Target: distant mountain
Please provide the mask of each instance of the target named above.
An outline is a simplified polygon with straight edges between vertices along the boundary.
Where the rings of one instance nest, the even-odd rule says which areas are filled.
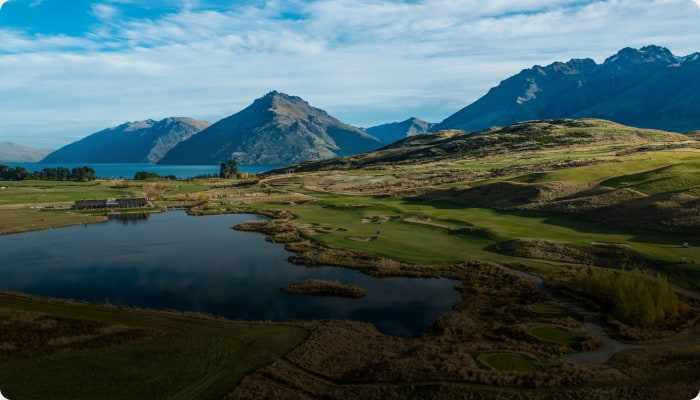
[[[384,143],[389,144],[408,137],[428,132],[437,124],[426,122],[418,118],[412,117],[405,121],[401,122],[395,122],[363,129],[369,134],[377,138]]]
[[[675,56],[668,49],[657,46],[648,46],[640,49],[624,48],[600,65],[590,59],[573,59],[566,63],[557,62],[545,67],[535,66],[503,81],[484,96],[438,124],[432,130],[455,129],[473,131],[530,120],[569,118],[600,118],[636,127],[662,129],[667,131],[684,132],[700,129],[700,52],[684,57]]]
[[[49,150],[40,149],[8,142],[0,142],[0,162],[14,162],[18,163],[27,162],[38,162],[52,151]]]
[[[177,118],[173,117],[158,121],[150,120],[127,123],[92,134],[78,141],[63,147],[46,156],[41,162],[46,163],[156,163],[173,147],[211,125],[210,123],[189,118]]]
[[[232,157],[240,164],[251,164],[268,165],[281,164],[286,165],[309,160],[323,159],[359,153],[375,149],[383,145],[380,141],[357,128],[347,125],[328,115],[325,111],[312,107],[301,98],[273,91],[255,101],[243,110],[216,123],[172,149],[159,163],[164,164],[217,164]]]

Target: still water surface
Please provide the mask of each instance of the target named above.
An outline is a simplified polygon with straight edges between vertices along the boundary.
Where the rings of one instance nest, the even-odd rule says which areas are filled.
[[[19,166],[24,168],[31,172],[39,171],[45,168],[49,168],[64,167],[70,169],[87,165],[94,169],[97,177],[109,179],[113,178],[116,179],[122,178],[129,179],[133,179],[135,174],[140,171],[154,172],[162,176],[166,176],[173,175],[178,178],[184,179],[209,174],[218,174],[220,170],[219,165],[166,165],[139,163],[119,163],[105,164],[83,163],[0,163],[14,168]],[[281,165],[240,165],[238,171],[250,173],[259,173],[282,167]]]
[[[0,236],[0,289],[18,291],[46,296],[104,302],[121,305],[213,313],[233,319],[282,321],[293,319],[347,319],[372,322],[381,332],[403,336],[415,336],[425,331],[439,316],[450,312],[459,295],[454,287],[458,282],[445,279],[426,279],[404,278],[376,279],[348,269],[332,267],[322,268],[308,268],[285,261],[291,254],[280,245],[266,242],[262,234],[234,231],[231,227],[244,222],[264,218],[253,215],[227,215],[192,217],[179,210],[152,215],[146,219],[122,220],[13,235]],[[287,294],[278,290],[287,284],[309,278],[335,280],[362,287],[368,293],[364,298],[352,299]]]

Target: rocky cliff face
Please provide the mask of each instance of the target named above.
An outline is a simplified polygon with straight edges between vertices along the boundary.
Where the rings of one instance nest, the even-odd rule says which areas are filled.
[[[190,139],[179,144],[168,153],[160,162],[164,164],[217,164],[227,159],[234,158],[239,164],[286,165],[311,160],[323,159],[359,153],[375,149],[383,145],[379,140],[356,128],[341,122],[320,109],[312,107],[301,98],[273,91],[255,101],[247,108],[216,123]]]
[[[682,132],[700,129],[700,54],[696,53],[685,57],[674,56],[666,47],[648,46],[640,49],[624,48],[601,64],[589,59],[574,59],[565,63],[557,62],[545,67],[535,66],[503,81],[481,98],[438,124],[433,130],[454,129],[473,131],[530,120],[569,118],[601,118],[632,126]]]

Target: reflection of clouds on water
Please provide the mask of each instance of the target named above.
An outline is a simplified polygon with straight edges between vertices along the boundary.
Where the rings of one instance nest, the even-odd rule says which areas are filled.
[[[265,242],[263,235],[231,230],[233,225],[256,218],[245,215],[228,215],[204,217],[188,217],[182,212],[169,212],[152,216],[147,220],[123,225],[122,221],[0,237],[0,243],[5,261],[0,267],[0,289],[16,290],[50,296],[72,298],[101,302],[108,298],[112,304],[206,312],[237,319],[274,320],[303,319],[352,319],[373,322],[384,332],[407,336],[419,334],[432,324],[439,315],[450,312],[459,295],[453,287],[457,283],[444,279],[372,278],[357,271],[337,267],[311,268],[290,264],[286,260],[291,254],[282,245]],[[283,294],[279,289],[290,283],[310,278],[338,281],[359,286],[367,291],[367,296],[358,299]]]

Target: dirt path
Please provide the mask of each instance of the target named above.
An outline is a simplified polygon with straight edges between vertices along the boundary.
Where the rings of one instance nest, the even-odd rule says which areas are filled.
[[[571,354],[565,357],[565,361],[581,364],[603,364],[610,360],[616,353],[627,350],[657,348],[664,348],[684,346],[700,344],[700,338],[681,341],[652,344],[637,344],[620,341],[611,337],[605,330],[600,320],[591,312],[582,308],[578,305],[567,300],[555,293],[545,285],[543,279],[538,276],[504,266],[503,264],[499,266],[530,280],[540,290],[546,293],[556,302],[562,306],[575,312],[581,315],[585,318],[585,326],[588,331],[600,337],[604,343],[603,347],[593,351]],[[695,296],[699,296],[695,293],[691,292]]]

